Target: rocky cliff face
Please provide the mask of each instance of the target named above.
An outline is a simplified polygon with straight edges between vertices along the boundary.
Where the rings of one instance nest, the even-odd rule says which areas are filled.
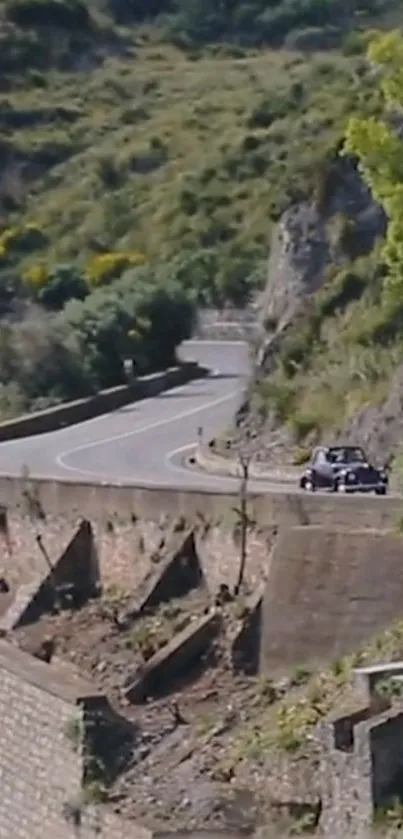
[[[273,234],[269,261],[267,286],[262,297],[261,316],[266,329],[266,334],[258,355],[258,366],[268,372],[271,368],[279,342],[287,327],[303,312],[310,299],[324,284],[331,266],[340,266],[348,260],[370,252],[377,238],[385,235],[386,219],[382,208],[374,202],[352,161],[337,155],[328,165],[326,173],[322,176],[321,189],[315,200],[293,206],[283,214]]]
[[[287,210],[281,218],[273,234],[268,270],[267,284],[261,298],[260,313],[263,334],[256,360],[256,381],[268,378],[276,366],[279,351],[287,330],[310,309],[311,300],[328,278],[330,269],[344,264],[371,251],[377,239],[385,234],[387,220],[381,207],[375,203],[351,160],[336,155],[328,164],[315,199],[301,203]],[[254,382],[245,401],[238,414],[231,446],[233,451],[245,445],[245,438],[249,439],[248,446],[258,453],[259,459],[282,462],[293,445],[291,433],[287,427],[279,425],[278,419],[269,412],[263,416],[254,397]],[[378,436],[374,430],[374,423],[378,425],[384,443],[389,434],[388,420],[382,421],[369,407],[354,421],[354,427],[345,430],[347,439],[361,440],[363,432],[370,451],[378,449]],[[395,392],[401,394],[400,384],[396,384]],[[393,414],[396,406],[390,408]]]

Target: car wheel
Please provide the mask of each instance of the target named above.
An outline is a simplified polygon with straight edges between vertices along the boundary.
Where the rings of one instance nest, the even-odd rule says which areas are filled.
[[[385,496],[387,491],[386,488],[387,487],[379,487],[375,489],[375,494],[379,496]]]

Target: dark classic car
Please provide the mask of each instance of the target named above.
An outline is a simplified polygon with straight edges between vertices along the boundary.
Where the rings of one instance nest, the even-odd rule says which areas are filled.
[[[388,476],[387,471],[383,469],[379,470],[370,464],[362,448],[351,446],[332,446],[326,447],[322,446],[314,449],[309,463],[300,479],[300,488],[308,491],[325,490],[348,493],[359,492],[374,492],[378,495],[385,495],[388,487]]]

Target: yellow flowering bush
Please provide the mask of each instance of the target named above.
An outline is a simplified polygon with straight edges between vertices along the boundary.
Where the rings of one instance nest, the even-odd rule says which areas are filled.
[[[41,227],[34,223],[29,223],[21,227],[14,227],[6,228],[0,235],[0,258],[6,258],[11,255],[13,251],[18,251],[29,252],[44,246],[47,242],[47,238]]]
[[[19,236],[20,230],[19,228],[14,227],[12,228],[6,228],[0,236],[0,252],[1,256],[6,257],[12,249]]]
[[[119,276],[125,269],[145,264],[146,261],[144,255],[136,251],[128,252],[108,252],[94,256],[87,267],[86,276],[88,283],[95,286],[106,284]]]
[[[49,282],[49,273],[47,267],[43,264],[37,263],[25,270],[22,276],[24,283],[33,290],[40,289],[44,287]]]

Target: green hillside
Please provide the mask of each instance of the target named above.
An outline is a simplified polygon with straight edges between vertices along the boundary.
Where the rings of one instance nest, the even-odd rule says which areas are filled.
[[[350,255],[339,268],[330,268],[324,286],[311,299],[303,317],[294,321],[281,343],[274,367],[268,376],[260,376],[253,393],[248,421],[258,425],[262,442],[282,429],[282,458],[286,452],[299,461],[313,444],[336,435],[352,442],[364,442],[373,457],[385,460],[398,456],[397,463],[400,473],[403,430],[402,412],[403,398],[403,141],[401,132],[403,100],[403,37],[398,30],[371,38],[367,59],[382,103],[380,116],[368,115],[364,109],[357,115],[351,114],[344,134],[343,152],[355,160],[364,183],[368,186],[373,200],[384,209],[387,221],[386,238],[378,237],[372,252],[359,259],[353,252],[358,242],[349,216],[331,219],[340,226],[337,235],[353,246]]]
[[[107,0],[104,4],[79,0],[12,0],[0,4],[0,162],[0,314],[4,326],[0,334],[0,412],[7,414],[119,381],[122,355],[135,354],[144,369],[161,364],[173,351],[174,343],[189,333],[197,303],[219,305],[228,300],[243,304],[265,278],[271,226],[289,204],[320,192],[329,161],[352,113],[378,114],[381,100],[370,75],[362,71],[366,29],[399,23],[398,3],[387,0],[257,0],[247,3],[188,0]],[[169,303],[177,328],[161,344],[161,310]]]

